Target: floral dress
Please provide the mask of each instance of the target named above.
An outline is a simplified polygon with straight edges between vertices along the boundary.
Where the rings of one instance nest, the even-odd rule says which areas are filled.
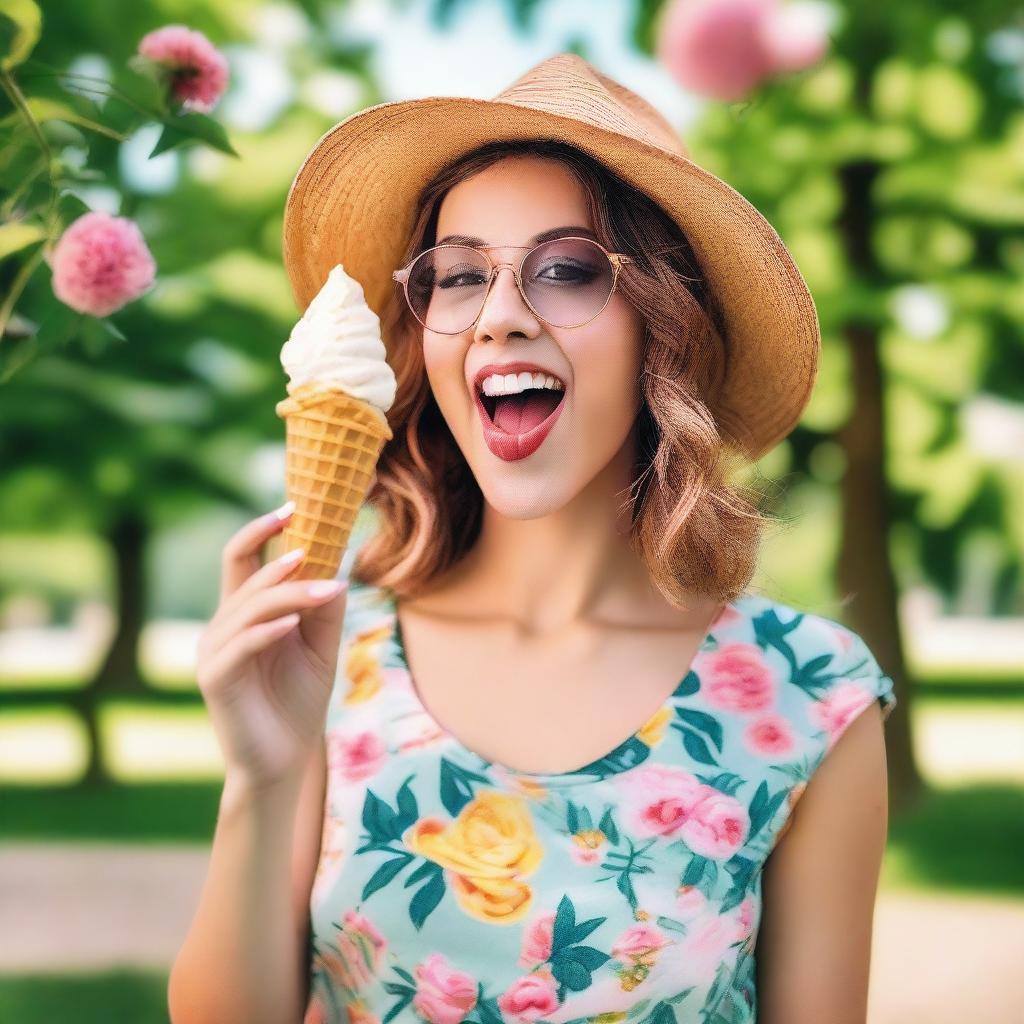
[[[859,636],[836,622],[747,591],[721,611],[675,690],[641,728],[600,759],[563,774],[526,772],[489,762],[466,747],[435,721],[420,700],[405,657],[393,593],[352,580],[327,726],[328,771],[321,853],[311,896],[310,993],[303,1024],[421,1024],[627,1021],[648,1024],[745,1024],[756,1021],[755,944],[761,912],[761,873],[812,774],[851,722],[877,699],[886,720],[896,703],[892,684]]]

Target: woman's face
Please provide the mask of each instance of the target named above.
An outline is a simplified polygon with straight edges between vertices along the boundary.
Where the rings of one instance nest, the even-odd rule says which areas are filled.
[[[577,328],[552,327],[537,317],[523,299],[511,269],[502,268],[493,281],[477,323],[459,336],[423,331],[425,367],[435,399],[489,505],[505,517],[535,519],[563,507],[606,470],[605,484],[616,491],[628,485],[633,464],[631,432],[641,402],[639,386],[644,320],[617,288],[598,317]],[[584,190],[563,163],[532,156],[510,156],[450,189],[440,205],[436,236],[439,242],[453,234],[479,237],[488,245],[529,246],[534,235],[563,225],[593,229]],[[557,417],[542,443],[527,456],[515,441],[500,439],[491,451],[476,400],[475,375],[485,364],[506,364],[515,361],[534,363],[566,383]],[[494,263],[518,263],[525,251],[505,248],[487,250]]]

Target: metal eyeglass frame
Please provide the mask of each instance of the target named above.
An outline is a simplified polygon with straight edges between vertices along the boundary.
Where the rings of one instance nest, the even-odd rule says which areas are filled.
[[[454,243],[447,243],[429,248],[418,254],[404,267],[393,272],[392,277],[395,282],[402,284],[407,304],[415,319],[426,329],[432,332],[452,336],[463,333],[475,327],[484,309],[490,288],[500,269],[507,267],[512,270],[521,296],[530,310],[545,323],[549,323],[533,306],[527,297],[521,282],[521,270],[527,257],[535,250],[556,241],[579,240],[595,245],[605,254],[613,268],[613,281],[607,297],[601,308],[590,319],[569,327],[554,325],[560,329],[573,329],[584,326],[601,314],[615,292],[620,268],[622,264],[635,264],[634,260],[626,254],[609,252],[599,241],[581,236],[565,236],[557,239],[550,239],[533,246],[470,246]],[[428,327],[416,314],[408,294],[408,282],[412,267],[418,259],[427,253],[439,248],[470,248],[482,252],[490,267],[486,288],[478,314],[471,324],[459,332],[438,332]],[[487,251],[500,248],[526,250],[517,266],[511,263],[494,263]]]

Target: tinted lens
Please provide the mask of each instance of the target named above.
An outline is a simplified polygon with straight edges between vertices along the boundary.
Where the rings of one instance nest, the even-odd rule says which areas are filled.
[[[527,299],[546,322],[556,327],[573,327],[594,319],[610,297],[614,276],[612,264],[601,247],[586,239],[557,239],[540,245],[526,256],[521,275]],[[470,328],[480,313],[487,291],[489,267],[484,256],[472,248],[444,245],[421,254],[411,269],[408,285],[408,296],[416,316],[431,331],[451,334],[460,333]]]

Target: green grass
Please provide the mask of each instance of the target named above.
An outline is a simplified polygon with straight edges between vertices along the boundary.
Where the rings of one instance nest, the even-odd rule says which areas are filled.
[[[117,784],[101,791],[75,786],[5,786],[2,839],[69,841],[190,842],[207,843],[212,840],[222,786],[220,782]]]
[[[995,897],[1024,898],[1024,873],[1021,869],[1021,851],[1024,847],[1024,789],[1016,784],[976,783],[954,787],[933,787],[914,811],[898,817],[890,816],[889,839],[882,885],[887,888],[909,888],[967,895],[989,895]]]
[[[119,970],[108,972],[52,975],[40,974],[0,975],[0,1020],[14,1024],[46,1024],[72,1021],[76,1024],[168,1024],[167,995],[168,973],[157,971]]]

